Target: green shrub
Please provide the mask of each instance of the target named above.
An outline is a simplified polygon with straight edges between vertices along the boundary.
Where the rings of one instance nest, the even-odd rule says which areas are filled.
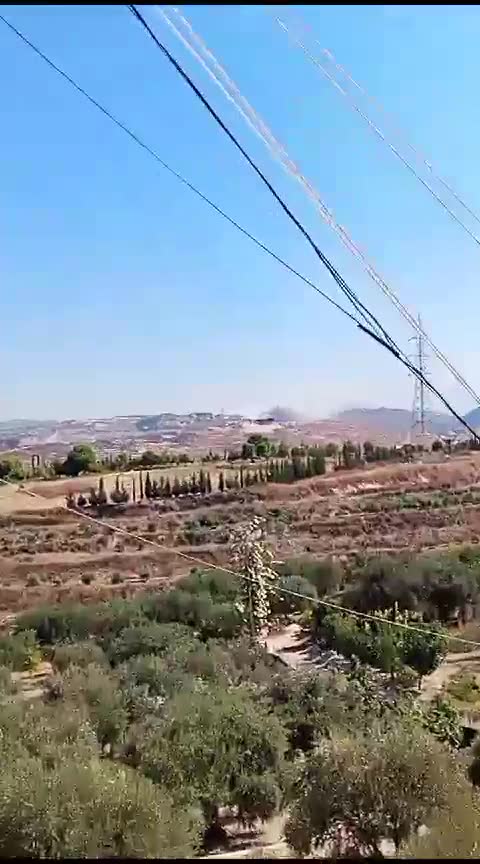
[[[7,667],[15,671],[20,671],[32,669],[38,664],[41,658],[40,649],[36,639],[36,633],[32,630],[26,630],[21,633],[18,633],[0,638],[0,665]]]
[[[59,644],[55,646],[52,657],[52,663],[60,672],[64,672],[69,666],[74,665],[82,668],[93,663],[100,666],[109,664],[103,649],[92,640],[72,643]]]

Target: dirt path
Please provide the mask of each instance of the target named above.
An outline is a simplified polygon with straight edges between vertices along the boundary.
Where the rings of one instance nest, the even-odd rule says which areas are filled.
[[[435,696],[440,694],[452,679],[462,673],[468,673],[475,676],[480,675],[480,651],[473,651],[462,653],[452,653],[448,654],[442,664],[433,672],[430,675],[423,677],[420,696],[421,701],[431,701]]]

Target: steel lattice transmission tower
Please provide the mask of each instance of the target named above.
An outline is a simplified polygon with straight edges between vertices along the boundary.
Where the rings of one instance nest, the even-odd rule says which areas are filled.
[[[430,434],[428,428],[428,423],[426,419],[426,406],[425,387],[424,382],[415,377],[414,380],[414,392],[412,410],[411,434],[412,438],[420,437],[422,441],[425,436]],[[423,335],[421,331],[409,341],[415,342],[415,351],[413,361],[419,370],[426,377],[428,373],[426,362],[427,357],[425,353]],[[418,315],[418,323],[421,328],[421,319]]]

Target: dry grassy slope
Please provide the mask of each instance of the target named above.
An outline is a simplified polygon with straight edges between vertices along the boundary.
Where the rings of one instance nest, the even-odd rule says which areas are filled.
[[[114,523],[164,545],[172,546],[212,563],[228,564],[228,534],[231,525],[250,518],[254,511],[267,515],[271,542],[278,560],[303,554],[322,556],[333,554],[347,559],[358,552],[366,555],[381,551],[418,550],[432,549],[454,543],[480,542],[480,487],[478,504],[459,506],[452,491],[480,482],[480,455],[437,464],[389,465],[335,474],[290,485],[261,487],[243,499],[209,505],[199,500],[193,510],[157,513],[145,505],[105,518],[105,527],[88,525],[72,513],[54,509],[55,497],[51,499],[51,509],[34,510],[31,499],[18,497],[10,502],[10,515],[0,517],[0,611],[4,614],[44,602],[59,602],[71,598],[86,602],[113,595],[127,596],[145,586],[166,586],[190,569],[191,564],[172,553],[143,548],[138,541],[115,537],[108,529],[108,524]],[[436,509],[402,510],[403,492],[423,493],[427,489],[440,489]],[[372,501],[380,512],[365,512]]]

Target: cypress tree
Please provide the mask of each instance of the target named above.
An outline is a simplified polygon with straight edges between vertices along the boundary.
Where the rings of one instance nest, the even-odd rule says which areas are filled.
[[[143,478],[142,471],[140,471],[139,474],[139,490],[140,500],[143,500],[144,495]]]
[[[243,489],[245,485],[244,479],[244,475],[243,466],[241,466],[240,469],[240,473],[239,477],[240,487],[241,488]]]
[[[149,472],[147,472],[145,482],[145,495],[148,500],[149,500],[153,497],[152,494],[152,485],[150,477]]]
[[[135,504],[136,501],[136,485],[135,476],[133,476],[132,479],[132,499]]]
[[[206,493],[211,495],[212,491],[212,484],[210,472],[206,472]]]
[[[170,481],[169,477],[167,475],[164,486],[164,496],[167,498],[171,497],[172,493]]]
[[[218,483],[218,487],[219,491],[223,493],[225,489],[225,481],[223,472],[219,472]]]
[[[151,496],[154,500],[159,498],[159,486],[157,480],[153,480],[152,483]]]
[[[103,505],[107,504],[108,500],[107,495],[105,491],[104,484],[104,480],[102,476],[99,480],[98,492],[97,497],[97,501],[98,505]]]

